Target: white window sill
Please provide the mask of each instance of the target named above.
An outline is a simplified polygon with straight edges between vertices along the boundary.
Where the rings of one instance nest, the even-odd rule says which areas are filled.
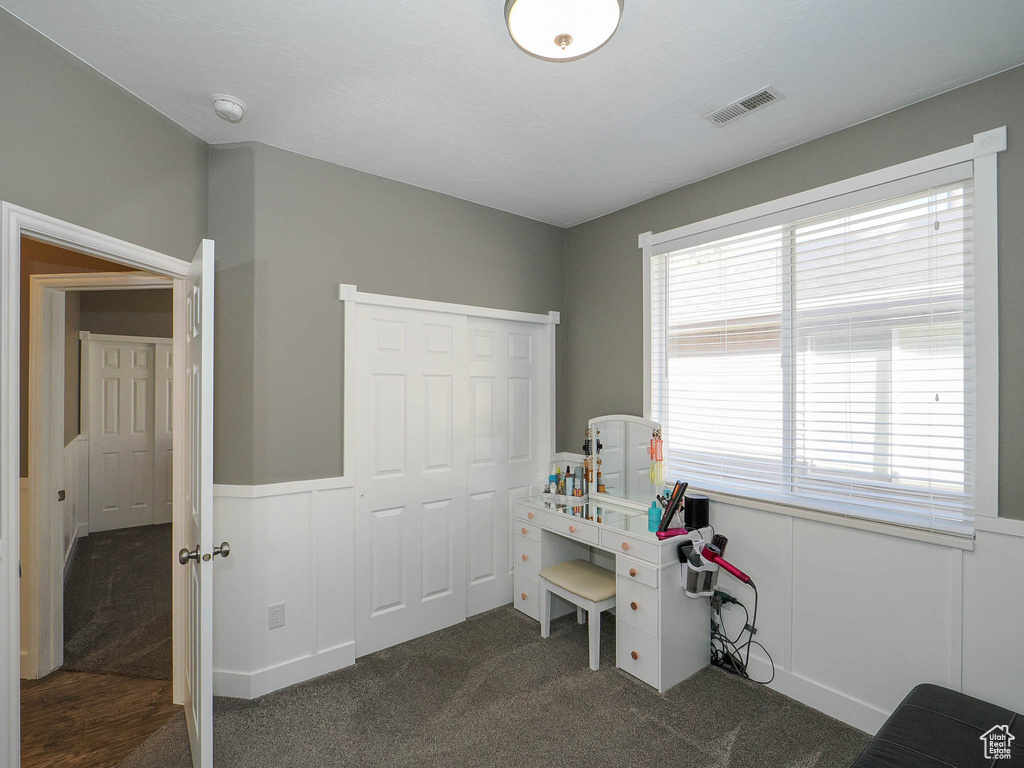
[[[704,494],[717,503],[724,504],[814,521],[828,524],[924,542],[931,544],[969,551],[973,551],[975,547],[975,538],[947,534],[826,512],[802,506],[783,504],[697,488],[690,488],[694,492]],[[976,530],[991,530],[979,517],[976,521]],[[1005,533],[1011,532],[1001,528],[996,532]],[[1024,535],[1023,531],[1012,535]],[[1020,526],[1024,530],[1024,522]]]

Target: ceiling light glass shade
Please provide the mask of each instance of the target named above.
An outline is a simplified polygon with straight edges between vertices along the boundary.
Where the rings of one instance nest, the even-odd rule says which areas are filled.
[[[505,7],[506,22],[513,41],[524,51],[539,58],[554,61],[569,61],[581,58],[598,49],[608,41],[617,29],[623,8],[623,0],[507,0]]]

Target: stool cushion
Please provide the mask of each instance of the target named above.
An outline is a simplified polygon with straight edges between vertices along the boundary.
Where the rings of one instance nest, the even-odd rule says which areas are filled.
[[[600,602],[616,595],[616,577],[614,572],[596,565],[588,561],[577,559],[546,568],[540,571],[539,576],[551,583],[592,602]]]

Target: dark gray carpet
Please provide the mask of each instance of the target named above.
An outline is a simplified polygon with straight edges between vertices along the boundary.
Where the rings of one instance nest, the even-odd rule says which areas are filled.
[[[786,766],[790,768],[849,766],[869,740],[867,735],[766,688],[709,667],[663,695],[613,667],[614,619],[605,614],[601,670],[593,673],[588,667],[586,629],[569,616],[552,623],[552,637],[542,641],[537,623],[506,606],[440,632],[361,658],[354,666],[255,700],[215,699],[214,751],[216,768],[271,766],[309,767],[332,766],[464,766],[468,768],[519,766],[605,766],[617,768],[692,766],[696,768]],[[121,768],[187,768],[190,764],[184,720],[180,715],[122,763]]]
[[[161,524],[94,533],[79,540],[64,589],[64,670],[79,671],[169,680],[172,672],[171,585],[171,524]]]

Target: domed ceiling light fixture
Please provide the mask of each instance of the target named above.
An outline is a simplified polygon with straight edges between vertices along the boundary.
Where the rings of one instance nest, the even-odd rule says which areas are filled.
[[[602,47],[616,32],[623,10],[624,0],[505,0],[505,18],[512,39],[519,48],[538,58],[551,61],[572,61],[580,59]]]

